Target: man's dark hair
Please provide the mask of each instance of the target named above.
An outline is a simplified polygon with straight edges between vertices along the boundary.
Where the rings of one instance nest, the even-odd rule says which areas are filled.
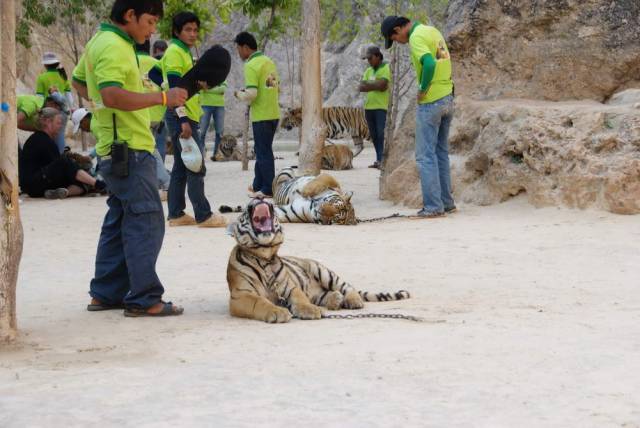
[[[141,44],[137,43],[135,45],[135,51],[138,52],[149,54],[150,54],[150,42],[151,41],[147,40],[145,42]]]
[[[139,18],[143,14],[147,14],[159,17],[160,19],[163,15],[163,0],[115,0],[111,11],[110,18],[113,22],[121,24],[127,24],[124,20],[124,16],[128,10],[133,9],[135,14]]]
[[[181,33],[184,26],[189,23],[196,23],[199,29],[200,25],[200,21],[198,17],[194,13],[190,12],[181,12],[173,16],[172,23],[172,32],[173,36],[177,38],[180,33]]]
[[[248,32],[242,32],[238,34],[237,34],[234,40],[235,43],[240,46],[247,46],[253,50],[257,50],[257,44],[256,40],[254,36]]]
[[[162,40],[156,40],[153,45],[153,48],[154,52],[159,50],[162,51],[166,51],[166,50],[168,47],[168,45],[166,41]]]
[[[411,21],[408,18],[404,17],[398,17],[395,22],[394,25],[394,27],[402,27]]]

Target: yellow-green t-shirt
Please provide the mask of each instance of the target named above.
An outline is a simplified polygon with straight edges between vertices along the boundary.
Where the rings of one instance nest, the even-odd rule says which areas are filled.
[[[188,46],[178,39],[172,39],[171,43],[160,61],[162,67],[163,75],[167,77],[171,76],[182,77],[193,67],[193,58]],[[202,109],[200,105],[199,94],[194,94],[185,104],[185,106],[188,118],[198,123],[203,113]]]
[[[100,90],[114,85],[131,92],[144,93],[139,66],[135,52],[133,39],[116,26],[109,24],[101,24],[99,32],[90,40],[80,61],[74,72],[74,79],[81,81],[85,80],[89,96],[96,106],[92,118],[92,131],[97,140],[96,151],[99,156],[104,156],[110,154],[114,136],[113,119],[115,114],[117,136],[119,140],[127,142],[130,149],[143,150],[153,153],[155,149],[155,142],[150,130],[149,108],[133,111],[124,111],[105,107],[102,101]]]
[[[200,101],[202,106],[206,106],[223,107],[225,104],[224,94],[227,88],[227,84],[225,80],[223,83],[213,88],[206,90],[201,91],[200,96]]]
[[[26,123],[32,126],[37,127],[37,119],[38,113],[44,104],[44,98],[40,96],[36,95],[18,95],[16,102],[16,108],[17,112],[21,112],[25,114],[26,118]]]
[[[418,82],[420,82],[423,67],[421,61],[422,57],[426,54],[431,54],[436,62],[433,78],[425,96],[421,99],[420,104],[431,103],[436,101],[452,93],[453,83],[451,78],[452,72],[452,67],[449,52],[445,41],[441,33],[434,27],[421,24],[415,23],[410,31],[409,42],[412,63],[416,73]]]
[[[137,52],[137,54],[142,80],[144,91],[146,93],[152,93],[161,92],[162,88],[160,87],[149,78],[149,74],[150,70],[159,64],[159,61],[146,53],[142,52]],[[150,120],[151,124],[155,124],[162,121],[166,110],[166,107],[162,105],[158,105],[149,108]]]
[[[389,86],[387,86],[387,89],[383,91],[370,91],[366,93],[365,110],[374,110],[378,109],[387,110],[389,102]],[[362,80],[365,82],[379,80],[383,79],[387,81],[390,86],[391,79],[391,73],[388,63],[384,62],[379,65],[375,70],[370,65],[364,72]]]
[[[245,88],[257,88],[257,96],[252,102],[250,106],[250,114],[252,122],[280,119],[279,98],[279,84],[280,82],[276,67],[273,61],[262,53],[258,51],[251,55],[245,64],[244,68],[245,80]]]
[[[68,80],[65,80],[60,73],[56,70],[49,70],[37,76],[36,85],[36,94],[46,97],[49,95],[49,89],[54,86],[57,88],[60,93],[69,92],[71,91],[71,86]]]

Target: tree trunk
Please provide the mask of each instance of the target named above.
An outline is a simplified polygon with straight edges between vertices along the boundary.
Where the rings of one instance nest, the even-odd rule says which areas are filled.
[[[302,66],[302,116],[301,137],[302,143],[300,148],[299,163],[300,172],[304,175],[316,175],[320,173],[322,149],[324,145],[326,131],[322,119],[321,65],[320,36],[320,6],[318,0],[302,0],[302,13],[303,17],[302,30],[301,60]]]
[[[0,100],[9,104],[9,112],[0,112],[0,343],[6,343],[15,339],[17,331],[16,306],[16,291],[19,263],[21,258],[23,245],[23,232],[19,214],[18,169],[18,154],[16,104],[15,17],[15,0],[0,0],[0,34],[1,38],[0,53]]]
[[[379,199],[386,199],[385,185],[389,174],[388,161],[389,156],[393,142],[395,131],[398,111],[400,82],[398,81],[399,77],[399,46],[396,45],[393,50],[390,66],[392,73],[390,92],[390,103],[388,107],[385,132],[384,138],[383,157],[379,179]]]

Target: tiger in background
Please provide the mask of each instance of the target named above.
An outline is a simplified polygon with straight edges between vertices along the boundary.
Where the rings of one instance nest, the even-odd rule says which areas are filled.
[[[352,162],[354,157],[353,153],[347,145],[343,144],[337,144],[330,142],[324,146],[322,150],[321,167],[322,169],[333,170],[345,170],[353,168]]]
[[[227,280],[230,293],[229,308],[232,316],[247,318],[273,323],[287,323],[293,316],[302,319],[321,319],[324,307],[330,310],[347,309],[361,309],[365,302],[385,301],[406,299],[410,297],[409,293],[403,290],[393,293],[370,293],[357,290],[319,262],[309,259],[278,255],[278,251],[284,240],[283,230],[276,216],[276,208],[266,200],[253,198],[235,223],[228,226],[228,230],[237,242],[230,255],[227,268]]]
[[[339,106],[337,107],[324,107],[322,110],[322,119],[327,129],[326,139],[339,139],[348,136],[352,138],[356,151],[353,155],[354,158],[363,150],[364,140],[370,140],[369,131],[365,117],[364,109],[360,108]],[[302,123],[302,108],[289,109],[282,119],[280,126],[285,129],[290,130],[296,127],[300,127]]]
[[[221,139],[217,152],[211,156],[211,161],[242,161],[242,148],[238,143],[237,138],[231,135],[223,135]],[[247,158],[249,160],[255,160],[255,152],[253,147],[249,147]]]
[[[296,177],[293,168],[285,168],[276,175],[273,182],[273,199],[276,206],[276,212],[278,219],[282,222],[294,222],[317,223],[327,225],[333,224],[348,225],[356,225],[357,221],[351,201],[352,193],[348,192],[344,193],[335,178],[327,174],[321,174],[317,176],[308,176]]]

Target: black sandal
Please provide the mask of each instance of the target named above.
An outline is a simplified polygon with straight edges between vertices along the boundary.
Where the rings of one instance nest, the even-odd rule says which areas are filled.
[[[125,309],[125,307],[123,303],[117,304],[107,304],[100,302],[98,304],[94,304],[90,303],[87,307],[87,311],[101,311],[112,310]]]
[[[170,302],[162,302],[163,306],[161,311],[157,313],[149,313],[148,310],[150,308],[129,308],[125,309],[124,314],[125,317],[157,317],[174,316],[181,315],[184,311],[183,307],[175,306]]]

